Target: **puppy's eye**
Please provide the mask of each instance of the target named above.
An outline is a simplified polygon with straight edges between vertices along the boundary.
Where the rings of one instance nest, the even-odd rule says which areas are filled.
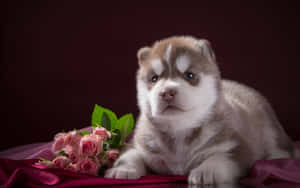
[[[184,75],[185,78],[191,80],[195,78],[195,75],[193,73],[189,72],[185,72]]]
[[[153,77],[152,75],[151,82],[153,82],[153,83],[157,82],[158,78],[158,77],[159,76],[155,75]]]

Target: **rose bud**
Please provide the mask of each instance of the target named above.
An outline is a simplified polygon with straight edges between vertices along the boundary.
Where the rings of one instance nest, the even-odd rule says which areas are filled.
[[[108,150],[107,153],[108,160],[112,160],[115,161],[119,156],[119,150],[115,149],[110,149],[112,150]]]
[[[83,158],[85,159],[80,159],[77,164],[77,168],[79,172],[84,173],[86,173],[92,175],[97,175],[98,173],[98,169],[100,168],[100,164],[97,164],[96,161],[93,160],[89,158]]]
[[[75,148],[69,145],[67,145],[64,150],[67,155],[68,153],[68,157],[72,163],[76,163],[77,162],[79,157],[78,153],[75,149]]]
[[[62,149],[65,145],[65,135],[67,134],[63,133],[59,133],[55,135],[54,139],[54,143],[52,145],[52,151],[55,152],[56,152]]]
[[[63,156],[58,156],[60,157],[56,157],[53,161],[54,166],[58,168],[65,169],[63,168],[67,167],[68,163],[69,163],[69,159],[67,157]]]
[[[106,165],[107,164],[109,168],[111,168],[116,160],[119,156],[119,150],[115,149],[110,149],[112,150],[108,150],[106,154],[107,156],[107,161]]]
[[[93,132],[93,134],[98,135],[105,141],[108,140],[106,139],[111,137],[111,133],[108,131],[103,127],[96,127]]]
[[[86,156],[95,156],[102,152],[103,146],[103,141],[100,136],[91,134],[93,135],[87,135],[83,136],[80,142],[79,149],[79,155]]]
[[[71,145],[73,147],[78,147],[80,141],[82,137],[76,132],[78,131],[72,131],[68,133],[67,134],[65,138],[65,144],[67,145]]]

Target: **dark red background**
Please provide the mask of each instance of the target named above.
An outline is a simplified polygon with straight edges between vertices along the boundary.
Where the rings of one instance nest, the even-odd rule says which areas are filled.
[[[194,3],[182,1],[177,3],[163,1],[157,4],[151,1],[140,1],[136,3],[128,1],[105,3],[101,1],[20,1],[16,2],[7,0],[1,2],[1,61],[0,68],[1,72],[0,121],[1,128],[0,135],[0,149],[5,149],[17,145],[51,140],[54,134],[59,131],[89,126],[91,113],[95,103],[111,109],[121,115],[130,112],[137,116],[138,112],[136,101],[135,76],[137,67],[136,52],[140,47],[150,44],[156,40],[173,35],[193,35],[200,38],[206,38],[211,41],[224,77],[242,82],[259,90],[269,99],[288,134],[294,139],[300,139],[300,127],[299,123],[300,108],[299,89],[298,82],[300,77],[298,72],[300,39],[299,34],[299,7],[286,1],[267,1],[198,1]]]

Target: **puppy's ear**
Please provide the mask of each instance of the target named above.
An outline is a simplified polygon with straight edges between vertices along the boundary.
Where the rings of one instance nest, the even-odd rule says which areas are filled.
[[[209,60],[216,61],[215,55],[213,50],[209,41],[205,39],[199,39],[197,42],[197,46],[201,49],[202,53],[202,55],[208,58]]]
[[[137,53],[137,57],[140,65],[147,59],[151,51],[151,48],[149,47],[143,47],[139,49]]]

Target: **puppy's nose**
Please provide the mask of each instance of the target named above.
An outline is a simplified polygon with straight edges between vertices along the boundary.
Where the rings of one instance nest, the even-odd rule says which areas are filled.
[[[174,89],[169,89],[165,91],[160,93],[161,98],[165,101],[167,102],[171,102],[175,97],[175,96],[177,93],[178,92]]]

